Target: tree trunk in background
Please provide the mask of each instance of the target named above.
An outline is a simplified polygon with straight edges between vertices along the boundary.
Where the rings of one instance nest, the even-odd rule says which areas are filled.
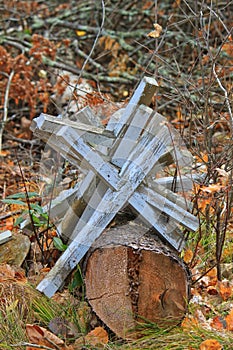
[[[184,315],[189,297],[190,278],[189,272],[181,259],[155,236],[147,233],[149,231],[145,227],[131,222],[126,225],[112,228],[103,233],[99,239],[95,242],[87,258],[85,267],[86,289],[86,295],[93,309],[101,320],[120,337],[129,339],[136,337],[129,330],[134,328],[137,322],[143,322],[143,319],[156,323],[160,326],[170,326],[179,323]]]

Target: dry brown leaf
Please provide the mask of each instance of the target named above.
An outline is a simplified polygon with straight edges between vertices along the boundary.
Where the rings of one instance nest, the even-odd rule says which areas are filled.
[[[162,25],[161,27],[158,23],[155,23],[153,24],[154,28],[155,29],[146,35],[152,38],[158,38],[160,35],[162,31]]]
[[[226,322],[224,318],[220,316],[215,316],[217,317],[214,317],[210,325],[211,325],[211,327],[218,330],[222,330],[226,328]]]
[[[208,186],[202,186],[201,189],[203,192],[211,193],[214,193],[219,192],[222,188],[223,186],[219,184],[211,184]]]
[[[1,282],[7,279],[11,279],[14,278],[15,274],[15,271],[14,270],[10,265],[6,264],[1,264],[0,267],[0,282]]]
[[[221,344],[216,340],[214,339],[208,339],[204,341],[200,344],[200,350],[221,350],[222,348]]]
[[[233,57],[233,42],[231,34],[228,38],[228,42],[224,43],[222,47],[222,50],[226,52],[230,57]]]
[[[191,316],[189,317],[185,317],[182,322],[181,325],[184,331],[189,331],[194,328],[198,327],[198,321],[195,317]]]
[[[17,271],[11,266],[7,264],[0,264],[0,283],[8,281],[13,281],[22,283],[26,283],[27,281],[27,277],[26,279],[25,275],[24,271],[19,268],[18,269]]]
[[[224,301],[228,300],[232,295],[232,286],[231,288],[229,281],[227,280],[223,280],[225,281],[218,282],[218,285],[219,293]]]
[[[5,157],[11,153],[9,151],[1,150],[0,152],[0,156]]]
[[[63,341],[55,335],[44,328],[37,325],[26,324],[26,332],[29,339],[31,343],[38,345],[50,347],[52,349],[57,349],[59,345],[60,348],[65,350],[66,348]],[[36,348],[28,346],[30,347],[26,347],[26,350],[33,350]]]
[[[233,331],[233,308],[228,315],[227,315],[225,319],[226,321],[227,326],[227,330],[232,331]]]
[[[207,293],[210,295],[218,295],[218,291],[217,291],[216,287],[210,285],[210,286],[207,287]]]
[[[89,344],[93,346],[101,345],[105,346],[104,345],[108,343],[108,333],[101,327],[96,327],[96,328],[89,332],[85,337],[85,339],[88,343]]]
[[[193,258],[193,251],[191,249],[187,249],[184,254],[184,255],[183,259],[186,264],[190,263]]]

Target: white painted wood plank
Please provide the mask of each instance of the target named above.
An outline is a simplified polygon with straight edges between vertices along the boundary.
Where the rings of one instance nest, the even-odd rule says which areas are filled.
[[[163,186],[168,189],[174,188],[174,192],[186,192],[192,190],[194,183],[201,183],[205,180],[206,174],[184,174],[186,175],[177,176],[174,180],[173,176],[164,177],[156,179],[151,179],[150,182],[154,182],[158,184]]]
[[[154,124],[152,120],[148,127],[147,133],[148,134],[144,133],[144,140],[140,142],[138,147],[139,151],[136,149],[137,161],[136,159],[136,163],[140,157],[138,157],[138,152],[141,155],[143,148],[148,147],[148,144],[153,137],[154,139],[154,133],[158,134],[161,133],[163,134],[162,140],[166,140],[164,136],[166,133],[166,137],[169,141],[170,134],[169,134],[164,122],[164,118],[157,114],[158,121],[155,129]],[[78,150],[78,154],[72,151],[73,149],[73,145],[72,147],[66,142],[67,138],[71,144],[77,138],[77,134],[70,130],[71,129],[64,126],[61,130],[60,128],[57,136],[62,135],[62,140],[59,139],[59,137],[52,135],[52,140],[54,137],[54,145],[56,148],[57,140],[58,139],[61,145],[68,144],[67,152],[71,153],[72,152],[72,156],[75,161],[80,155],[80,149]],[[96,208],[96,204],[99,202],[94,199],[97,195],[94,195],[92,203],[85,209],[85,213],[83,218],[79,221],[78,228],[81,229],[86,222],[91,218],[91,216]],[[65,236],[68,237],[72,231],[72,230],[77,222],[78,221],[74,221],[74,225],[73,225],[66,231]],[[115,180],[113,188],[117,189],[119,179]],[[92,161],[98,154],[94,152],[93,156],[90,159],[93,167],[93,163]],[[82,156],[86,157],[87,153],[90,153],[89,147],[87,152],[82,154]],[[109,183],[109,177],[106,177],[107,182],[111,187],[111,182]],[[116,168],[110,168],[110,175],[112,170]],[[154,130],[152,135],[151,130]],[[100,159],[101,163],[104,160]],[[94,165],[94,171],[96,168]],[[73,238],[75,234],[73,234],[72,237]],[[165,143],[170,143],[168,141]],[[104,192],[102,190],[102,195]],[[69,133],[66,131],[69,130]],[[129,162],[128,166],[131,163]],[[72,137],[69,136],[72,135]],[[97,193],[98,196],[98,190]],[[65,132],[64,129],[65,128]]]
[[[65,145],[67,145],[73,154],[75,154],[77,158],[81,159],[84,167],[85,167],[85,164],[99,176],[109,186],[117,190],[118,188],[118,182],[119,182],[117,169],[112,165],[105,161],[101,155],[92,148],[85,143],[80,135],[74,130],[69,127],[63,126],[56,134],[56,139]]]
[[[144,105],[140,105],[133,115],[133,117],[127,129],[126,130],[123,138],[118,138],[114,144],[111,150],[110,154],[114,154],[111,159],[111,163],[121,168],[125,162],[128,158],[132,150],[136,146],[145,126],[148,122],[149,119],[153,118],[153,114],[154,114],[152,109]]]
[[[72,116],[75,122],[79,122],[85,124],[95,126],[99,128],[103,128],[103,126],[99,117],[95,115],[89,106],[86,106]],[[65,117],[63,119],[64,121],[69,120],[71,120]]]
[[[62,237],[62,239],[66,241],[69,240],[82,214],[92,195],[92,192],[95,188],[98,180],[95,175],[93,171],[90,170],[80,184],[77,190],[72,202],[68,208],[60,224],[58,225],[57,230],[58,235]]]
[[[94,241],[102,232],[128,200],[154,165],[166,150],[166,145],[159,143],[153,138],[145,149],[144,149],[138,162],[130,164],[120,181],[119,191],[115,191],[108,189],[104,195],[88,223],[84,226],[82,230],[76,233],[74,239],[60,258],[56,264],[43,281],[38,285],[37,289],[44,293],[48,296],[52,296],[61,285],[70,272],[77,264],[86,253]]]
[[[160,160],[170,149],[171,139],[169,130],[164,122],[164,118],[160,115],[156,114],[155,120],[153,117],[145,128],[141,137],[137,145],[131,152],[128,158],[123,165],[120,171],[120,176],[122,176],[127,170],[129,166],[133,163],[137,164],[141,162],[145,149],[149,153],[153,152],[161,147],[164,147],[164,151],[162,156],[158,160],[158,162],[155,162],[151,170],[153,169]],[[151,143],[153,140],[153,148],[151,148]]]
[[[52,134],[57,134],[62,126],[68,126],[74,129],[77,133],[81,135],[84,141],[91,144],[100,144],[110,148],[115,140],[114,135],[110,131],[106,131],[105,129],[86,124],[74,122],[67,119],[64,120],[60,118],[54,117],[43,113],[37,118],[33,119],[32,124],[30,128],[36,136],[41,137],[39,138],[44,138],[48,139]]]
[[[78,190],[78,186],[75,186],[75,187],[62,191],[56,198],[52,199],[51,203],[48,204],[42,207],[44,212],[49,212],[49,218],[52,219],[57,219],[63,218],[65,214],[71,205],[75,197]]]
[[[77,223],[76,228],[75,226],[71,235],[70,234],[69,243],[70,243],[74,240],[77,235],[83,228],[86,225],[92,220],[93,215],[97,209],[101,201],[108,189],[108,188],[105,183],[104,184],[101,180],[93,192],[93,193],[89,200],[86,204],[87,204],[80,218]]]
[[[177,204],[180,207],[185,210],[191,210],[193,206],[191,201],[174,192],[168,188],[165,187],[159,183],[155,181],[149,181],[145,189],[146,190],[148,188],[162,196],[166,198],[172,202]]]
[[[159,235],[162,240],[165,241],[178,251],[182,249],[184,245],[184,236],[180,232],[178,228],[178,223],[171,218],[167,218],[163,216],[161,212],[147,203],[146,199],[146,195],[142,194],[136,191],[130,198],[128,202],[140,215],[140,219],[143,221],[151,228],[153,227]]]
[[[161,212],[163,212],[168,216],[172,218],[187,229],[192,231],[196,231],[199,225],[198,218],[193,215],[187,211],[187,208],[183,209],[180,205],[184,204],[180,200],[174,196],[170,196],[170,200],[166,198],[166,194],[160,194],[152,189],[143,187],[139,187],[137,192],[140,194],[143,194],[146,202]]]
[[[0,232],[0,244],[3,244],[7,242],[11,239],[12,239],[12,234],[10,230],[5,230],[7,231]]]
[[[122,115],[120,119],[116,124],[110,120],[108,124],[106,129],[110,131],[113,131],[116,136],[120,136],[120,134],[124,133],[124,128],[127,128],[130,123],[130,118],[131,120],[132,115],[138,107],[138,106],[142,104],[148,106],[149,106],[158,86],[158,84],[154,78],[146,77],[144,77],[141,81],[133,95],[130,100],[128,104],[124,110]]]

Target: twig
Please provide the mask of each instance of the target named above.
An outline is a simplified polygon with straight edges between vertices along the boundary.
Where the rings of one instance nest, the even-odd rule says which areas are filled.
[[[33,347],[38,349],[53,350],[55,349],[42,345],[41,345],[25,342],[20,342],[22,343],[15,344],[11,344],[12,347],[26,346]]]
[[[4,220],[8,218],[21,213],[22,212],[21,208],[20,210],[17,210],[13,212],[10,212],[6,214],[0,216],[0,220]]]
[[[214,61],[213,68],[213,73],[220,88],[224,93],[226,103],[227,107],[230,117],[231,130],[233,133],[233,114],[231,108],[230,101],[227,90],[225,89],[220,80],[217,74],[215,67],[215,63]]]
[[[100,64],[98,63],[90,57],[88,58],[88,55],[77,47],[76,46],[75,51],[76,53],[82,57],[89,60],[90,63],[100,71],[105,72],[108,70]]]
[[[12,140],[15,141],[19,143],[34,145],[38,145],[42,142],[38,139],[29,140],[25,139],[16,137],[12,135],[7,135],[5,136],[8,140]]]
[[[2,124],[0,130],[0,153],[2,150],[2,139],[5,123],[6,125],[8,115],[8,111],[9,95],[10,87],[12,79],[14,75],[14,70],[12,70],[8,78],[8,81],[6,87],[4,102],[4,108]]]
[[[139,29],[132,31],[116,31],[108,29],[102,29],[101,32],[104,36],[113,36],[119,38],[119,37],[124,38],[133,38],[137,37],[146,36],[144,31],[143,29]],[[60,27],[89,32],[96,33],[98,34],[99,30],[98,28],[89,26],[87,25],[81,25],[74,23],[66,21],[60,20],[56,20],[56,21],[55,25]],[[52,19],[42,21],[40,27],[41,27],[52,24],[55,20],[54,18],[50,18]]]
[[[95,39],[91,49],[84,63],[83,64],[82,69],[81,69],[79,78],[81,77],[82,73],[86,66],[86,65],[91,57],[92,55],[98,40],[103,29],[104,24],[105,20],[105,7],[104,0],[101,1],[102,5],[102,21],[100,27],[98,31]]]
[[[44,253],[43,246],[42,246],[38,236],[38,234],[35,227],[33,219],[32,210],[28,192],[26,185],[26,183],[22,169],[20,165],[17,153],[16,151],[16,158],[19,168],[19,172],[20,170],[21,177],[23,181],[24,190],[25,190],[26,201],[27,203],[29,216],[33,231],[35,238],[42,255],[42,263],[44,263]]]
[[[79,76],[81,71],[83,71],[81,75],[85,78],[94,80],[104,82],[104,81],[112,83],[118,83],[127,84],[130,82],[137,82],[138,78],[132,75],[128,74],[127,78],[119,76],[120,77],[117,76],[113,77],[105,75],[105,76],[93,74],[78,69],[65,63],[61,62],[54,61],[44,56],[42,58],[43,65],[44,63],[47,67],[48,66],[70,72]],[[125,75],[122,71],[122,75],[126,76]]]

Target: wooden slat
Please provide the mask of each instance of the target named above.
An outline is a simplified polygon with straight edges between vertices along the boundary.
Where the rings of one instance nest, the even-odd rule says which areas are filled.
[[[152,109],[143,105],[140,105],[133,115],[132,119],[129,126],[126,130],[123,138],[118,137],[113,146],[110,154],[114,154],[111,159],[111,163],[121,168],[125,162],[136,145],[142,133],[142,131],[150,119],[153,118],[153,114],[154,114]]]
[[[144,77],[141,81],[139,85],[131,98],[128,104],[124,110],[120,119],[117,123],[115,123],[115,118],[113,122],[112,123],[111,118],[108,124],[106,129],[110,131],[113,131],[116,136],[118,136],[122,137],[122,136],[129,125],[133,114],[138,107],[138,106],[142,105],[149,106],[158,86],[158,85],[155,79],[148,77]]]
[[[12,232],[9,230],[5,230],[7,231],[0,232],[0,245],[5,243],[12,239]]]
[[[158,150],[162,147],[164,151],[160,158],[153,165],[152,170],[156,165],[164,156],[171,148],[170,146],[171,140],[169,131],[166,126],[164,122],[164,118],[156,113],[155,118],[150,120],[143,133],[137,145],[131,152],[128,158],[122,166],[119,174],[121,177],[125,173],[129,166],[133,163],[137,164],[141,162],[145,149],[147,149],[148,153],[153,153]],[[153,148],[151,148],[151,143],[153,141]]]
[[[105,132],[102,131],[102,126],[97,123],[97,129],[90,124],[94,123],[92,113],[90,119],[84,119],[85,123],[80,123],[82,115],[79,115],[79,124],[76,130],[72,122],[68,121],[67,126],[63,126],[64,120],[58,122],[50,118],[41,119],[35,122],[33,127],[40,137],[47,138],[49,144],[60,152],[68,159],[81,168],[91,169],[88,174],[91,173],[90,182],[84,179],[80,186],[86,189],[76,194],[74,206],[78,205],[78,213],[74,207],[69,209],[60,228],[66,238],[70,237],[70,243],[67,249],[43,281],[39,284],[38,289],[50,297],[59,288],[67,276],[88,250],[92,243],[103,231],[122,207],[128,203],[136,210],[147,224],[155,228],[159,235],[176,249],[180,250],[184,242],[182,233],[178,229],[178,225],[181,224],[191,230],[195,230],[197,226],[197,220],[186,210],[192,205],[155,182],[149,187],[142,181],[149,179],[163,165],[178,161],[178,165],[188,165],[189,157],[183,151],[181,146],[176,144],[176,133],[169,129],[166,124],[166,119],[148,107],[157,87],[156,81],[151,78],[144,78],[136,90],[127,107],[119,112],[120,118],[116,115],[111,118]],[[98,147],[106,151],[110,148],[109,158],[96,151]],[[97,181],[93,188],[93,180]],[[120,167],[118,171],[114,165]]]
[[[194,183],[201,183],[205,180],[206,174],[201,174],[204,176],[202,176],[198,174],[183,174],[185,175],[178,176],[175,178],[172,176],[164,177],[156,179],[154,179],[154,182],[160,185],[162,185],[166,188],[171,189],[175,192],[183,192],[190,191],[193,187]],[[152,184],[153,182],[151,178]]]
[[[70,272],[77,264],[86,253],[94,241],[103,231],[115,216],[118,211],[123,207],[139,185],[154,165],[166,150],[166,146],[161,143],[158,146],[158,142],[156,139],[152,139],[148,146],[144,149],[138,162],[130,164],[120,182],[119,190],[115,191],[108,189],[88,222],[81,231],[74,233],[75,239],[70,244],[67,249],[59,259],[55,266],[48,274],[44,280],[39,284],[37,288],[48,296],[52,296],[61,285]]]
[[[160,211],[164,213],[168,216],[172,218],[180,224],[189,230],[194,231],[198,228],[198,219],[193,215],[187,211],[187,206],[185,209],[182,207],[181,198],[175,198],[175,196],[170,194],[170,199],[166,198],[165,193],[164,195],[153,190],[149,188],[142,187],[139,187],[137,193],[145,195],[145,201],[153,207]]]
[[[166,144],[169,144],[169,139],[170,135],[164,122],[164,118],[160,115],[156,115],[158,121],[156,124],[156,129],[154,126],[154,120],[151,120],[148,126],[149,133],[145,134],[144,132],[144,137],[140,141],[136,149],[138,149],[135,154],[135,149],[133,153],[132,160],[135,158],[137,163],[139,158],[140,160],[141,153],[145,147],[148,147],[148,142],[156,136],[150,132],[157,133],[156,137],[159,138],[158,135],[160,133],[162,134],[161,139],[166,140]],[[73,141],[75,141],[77,137],[76,133],[69,129],[65,127],[65,131],[60,129],[59,130],[58,134],[62,135],[62,141],[57,135],[50,137],[50,143],[53,138],[54,148],[57,144],[57,140],[59,140],[60,145],[68,145],[66,151],[70,154],[71,151],[73,160],[77,160],[80,155],[80,147],[78,147],[78,153],[73,151]],[[99,189],[97,189],[97,193],[93,194],[93,198],[91,203],[85,210],[85,216],[80,221],[78,225],[80,229],[90,218],[94,211],[98,202],[99,202]],[[116,172],[112,177],[111,171],[116,169],[114,168],[108,168],[109,172],[107,178],[105,175],[106,185],[107,185],[116,189],[118,188],[119,177],[118,180]],[[93,159],[97,157],[95,151],[89,160],[89,162],[95,172],[96,170],[96,164],[92,164],[94,163]],[[64,230],[66,231],[65,236],[68,237],[75,225],[71,224],[69,230]],[[87,153],[94,152],[88,147],[86,153],[82,153],[82,157],[87,157]],[[128,166],[132,163],[132,162],[129,156]],[[114,176],[115,181],[113,184],[111,180]],[[71,220],[75,223],[77,223],[77,220]],[[100,161],[102,164],[103,160],[101,157]],[[104,193],[103,186],[102,187],[102,194]],[[65,141],[69,139],[69,142]],[[166,192],[165,195],[169,195]],[[72,239],[75,237],[72,235]],[[121,170],[121,175],[123,173]],[[158,190],[160,188],[157,186]],[[97,197],[98,199],[93,199]]]
[[[72,116],[72,121],[73,119],[76,123],[77,125],[77,122],[85,124],[94,126],[99,128],[103,128],[103,126],[99,117],[93,114],[93,113],[90,107],[88,106],[86,106]],[[65,117],[63,119],[64,121],[71,120]]]
[[[129,200],[129,204],[135,209],[140,216],[140,219],[146,223],[151,228],[153,227],[159,235],[162,240],[165,241],[178,251],[182,249],[184,245],[184,237],[178,229],[178,223],[170,218],[163,217],[161,211],[155,208],[148,204],[146,200],[146,196],[136,191]]]
[[[91,197],[93,189],[94,189],[98,180],[95,175],[93,171],[90,170],[83,180],[81,182],[76,192],[72,202],[67,210],[64,215],[63,219],[57,229],[58,234],[62,237],[62,239],[66,241],[69,240],[75,227],[76,227],[80,217]]]
[[[62,126],[68,126],[73,129],[82,137],[85,142],[96,145],[100,144],[110,148],[115,140],[114,135],[110,131],[106,131],[105,129],[90,125],[75,122],[65,119],[65,120],[42,113],[38,118],[33,119],[31,129],[35,135],[39,137],[44,139],[46,135],[46,141],[52,135],[58,133]]]
[[[187,199],[179,195],[169,188],[167,188],[165,187],[155,180],[155,181],[149,181],[147,187],[152,190],[152,191],[157,193],[170,201],[174,203],[178,206],[185,210],[191,210],[192,208],[192,202],[191,202]]]
[[[101,201],[108,189],[107,185],[101,181],[97,184],[97,185],[92,195],[86,203],[86,206],[83,212],[78,221],[76,226],[73,231],[69,239],[69,243],[70,243],[74,240],[77,235],[77,233],[81,231],[85,225],[89,224],[89,223],[92,219],[93,214],[94,214],[98,207]]]
[[[59,141],[68,146],[73,154],[75,154],[77,158],[81,159],[85,168],[85,163],[92,170],[107,184],[111,187],[117,190],[118,188],[118,172],[116,168],[103,159],[103,157],[93,149],[85,143],[80,135],[74,130],[69,127],[64,126],[57,132],[56,137]]]
[[[49,218],[53,220],[56,219],[62,219],[69,208],[71,206],[74,199],[78,190],[78,186],[77,185],[73,188],[71,188],[63,191],[47,205],[43,206],[43,211],[49,213]]]

